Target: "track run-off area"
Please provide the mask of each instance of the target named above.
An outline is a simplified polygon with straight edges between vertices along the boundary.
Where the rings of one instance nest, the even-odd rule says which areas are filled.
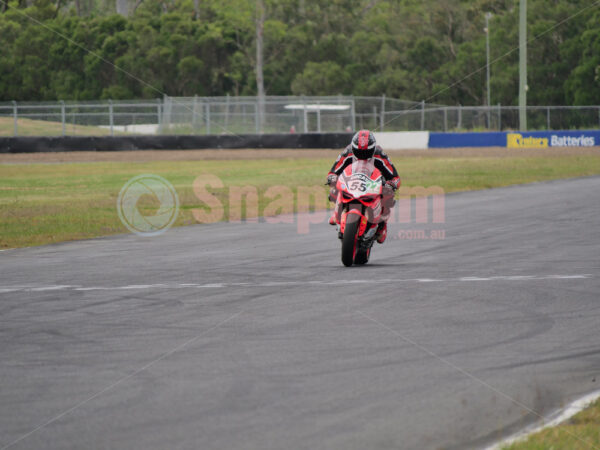
[[[298,233],[296,224],[222,223],[176,228],[154,238],[124,235],[0,252],[0,449],[126,448],[131,449],[385,449],[482,448],[533,423],[600,387],[600,177],[589,177],[446,195],[443,239],[408,239],[402,223],[391,224],[387,243],[375,246],[367,266],[343,268],[335,230],[324,222],[311,225],[308,233]]]

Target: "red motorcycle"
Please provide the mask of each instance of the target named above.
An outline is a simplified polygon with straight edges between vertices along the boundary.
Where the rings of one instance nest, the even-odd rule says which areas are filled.
[[[348,166],[338,178],[336,186],[337,190],[336,211],[337,222],[339,223],[338,236],[342,241],[342,247],[341,258],[344,265],[349,267],[353,264],[366,264],[369,260],[371,249],[375,241],[378,225],[381,221],[382,209],[382,195],[384,179],[380,171],[368,160],[356,160],[352,165]]]

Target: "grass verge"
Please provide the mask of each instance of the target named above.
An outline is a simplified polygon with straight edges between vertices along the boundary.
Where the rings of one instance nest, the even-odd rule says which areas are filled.
[[[174,185],[180,200],[181,210],[175,226],[197,223],[191,211],[204,205],[193,192],[193,180],[201,174],[213,174],[221,179],[225,187],[210,190],[224,205],[226,218],[234,205],[230,204],[228,189],[233,186],[253,186],[258,192],[258,215],[262,215],[270,201],[264,194],[271,186],[286,186],[295,194],[299,186],[321,186],[323,194],[315,208],[326,208],[326,190],[322,184],[332,162],[332,158],[281,158],[276,159],[118,162],[89,162],[58,164],[0,164],[0,248],[23,247],[128,232],[117,217],[116,202],[120,189],[132,177],[142,174],[154,174],[162,176]],[[509,157],[499,151],[499,156],[461,154],[457,156],[445,155],[432,156],[409,154],[396,154],[392,158],[406,186],[441,186],[446,193],[497,187],[530,182],[600,174],[600,153],[561,153],[544,155],[532,153]],[[145,215],[151,215],[159,208],[156,199],[147,198],[138,205]]]
[[[63,131],[61,122],[38,120],[34,120],[26,118],[19,118],[17,123],[18,125],[18,136],[61,136]],[[86,126],[67,123],[65,126],[65,131],[68,135],[83,136],[108,136],[111,130],[94,126]],[[14,119],[11,117],[0,117],[0,136],[9,137],[14,136]]]
[[[543,430],[528,437],[526,440],[518,442],[502,448],[506,450],[545,450],[549,449],[558,450],[585,450],[597,448],[600,444],[600,400],[599,400],[564,423],[560,425]]]

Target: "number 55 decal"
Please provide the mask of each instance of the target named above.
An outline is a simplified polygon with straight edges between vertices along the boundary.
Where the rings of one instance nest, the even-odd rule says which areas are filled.
[[[349,184],[349,188],[352,190],[360,190],[361,192],[365,192],[366,190],[366,183],[358,180],[354,180]]]

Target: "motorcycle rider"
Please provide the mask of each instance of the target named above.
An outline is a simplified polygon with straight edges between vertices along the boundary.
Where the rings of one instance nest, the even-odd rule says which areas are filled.
[[[396,169],[380,146],[376,144],[375,138],[372,132],[368,130],[360,130],[353,137],[351,142],[338,157],[327,176],[327,184],[331,187],[330,194],[330,200],[336,202],[338,193],[336,186],[337,179],[347,166],[357,160],[370,160],[374,165],[379,170],[386,181],[382,193],[382,216],[376,234],[377,242],[381,244],[385,241],[387,234],[387,224],[394,201],[393,198],[395,192],[400,185],[400,178]],[[337,206],[328,222],[332,225],[339,224],[339,210]]]

